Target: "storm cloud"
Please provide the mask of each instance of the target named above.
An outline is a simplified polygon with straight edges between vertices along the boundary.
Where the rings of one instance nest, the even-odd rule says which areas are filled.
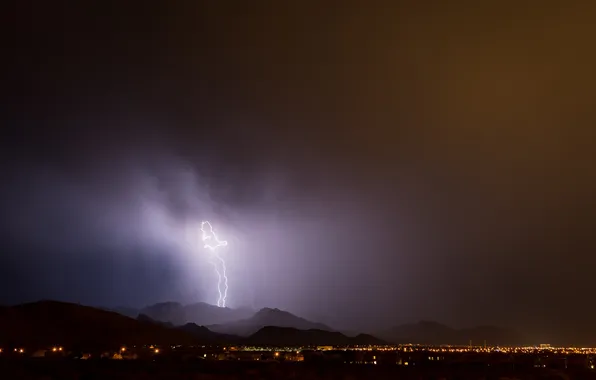
[[[16,44],[11,51],[14,75],[7,79],[6,128],[1,196],[2,280],[2,302],[11,303],[48,297],[91,304],[140,306],[158,301],[215,302],[214,274],[198,244],[198,225],[207,218],[229,243],[230,306],[277,307],[343,327],[369,329],[426,318],[461,326],[486,322],[521,328],[561,323],[587,325],[595,312],[585,301],[594,290],[589,269],[593,266],[595,205],[593,74],[596,61],[591,45],[594,7],[581,2],[527,7],[502,2],[492,5],[464,1],[457,4],[343,2],[341,8],[312,3],[253,5],[237,2],[164,3],[163,7],[121,5],[19,4],[14,10]]]

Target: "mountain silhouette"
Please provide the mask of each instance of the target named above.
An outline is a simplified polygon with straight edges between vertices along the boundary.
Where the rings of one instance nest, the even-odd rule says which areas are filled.
[[[256,332],[266,326],[287,327],[302,330],[309,330],[313,329],[325,331],[333,331],[333,329],[323,324],[312,322],[300,317],[294,315],[288,312],[273,308],[263,308],[249,318],[223,324],[212,325],[206,326],[210,329],[217,332],[242,336],[248,336]]]
[[[436,322],[426,321],[398,326],[377,335],[385,340],[364,333],[351,337],[331,330],[328,326],[313,322],[278,309],[263,308],[249,318],[210,327],[188,322],[175,328],[172,322],[164,322],[142,313],[135,319],[114,312],[76,304],[54,301],[40,301],[8,307],[0,307],[0,346],[10,346],[44,347],[55,345],[93,349],[117,347],[122,344],[141,345],[149,343],[163,345],[214,344],[243,343],[261,345],[380,345],[385,343],[446,344],[468,345],[470,341],[477,345],[518,345],[526,343],[522,337],[514,331],[491,326],[482,326],[464,329],[455,329]],[[157,310],[164,313],[162,317],[188,309],[174,303],[158,304]],[[233,317],[234,310],[203,304],[194,304],[199,311],[219,309],[222,314]]]
[[[196,338],[182,331],[174,330],[154,323],[144,322],[112,312],[76,304],[53,301],[39,301],[0,309],[0,345],[22,345],[30,347],[41,347],[58,344],[73,347],[101,348],[124,344],[145,344],[149,342],[156,344],[191,344],[197,342]]]
[[[156,321],[164,322],[168,322],[174,325],[181,325],[186,323],[187,319],[186,312],[183,305],[179,303],[175,302],[164,302],[148,306],[140,310],[140,314],[143,314],[148,317]]]
[[[242,338],[233,335],[223,334],[217,333],[210,330],[204,326],[199,326],[193,323],[189,323],[182,326],[175,327],[177,329],[183,331],[191,335],[196,338],[202,342],[210,343],[214,344],[233,343],[237,344],[242,342]]]
[[[354,337],[349,337],[350,341],[350,344],[355,345],[384,345],[388,344],[387,342],[383,340],[373,336],[369,334],[359,334]]]
[[[351,338],[337,332],[320,330],[316,329],[302,330],[286,327],[267,326],[262,328],[248,338],[249,343],[255,345],[280,346],[306,346],[329,345],[337,346],[358,345],[363,345],[386,344],[381,340],[369,335],[362,334],[357,337]]]
[[[137,320],[142,322],[156,324],[165,327],[169,328],[173,328],[174,326],[173,324],[169,322],[165,322],[157,321],[144,314],[140,313],[136,318]]]
[[[119,307],[111,308],[102,308],[105,310],[112,311],[132,318],[136,318],[138,317],[140,313],[139,309],[123,306],[117,306]]]

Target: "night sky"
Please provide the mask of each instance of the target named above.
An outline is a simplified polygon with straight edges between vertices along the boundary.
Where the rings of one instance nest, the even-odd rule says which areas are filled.
[[[163,301],[216,303],[215,276],[198,242],[200,221],[208,218],[229,244],[225,253],[230,275],[229,306],[277,307],[337,326],[370,330],[427,318],[459,327],[486,323],[515,328],[548,338],[555,328],[561,334],[593,333],[596,253],[596,147],[595,3],[569,0],[564,2],[454,1],[329,2],[313,1],[200,1],[128,2],[91,1],[77,2],[20,1],[4,10],[2,18],[11,29],[3,38],[3,80],[0,209],[0,303],[9,304],[47,298],[105,306],[140,306]]]

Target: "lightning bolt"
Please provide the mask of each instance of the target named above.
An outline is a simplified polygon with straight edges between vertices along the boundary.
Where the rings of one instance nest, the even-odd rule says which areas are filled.
[[[222,270],[221,273],[216,262],[211,261],[218,277],[218,289],[219,297],[217,303],[217,307],[225,307],[226,297],[227,299],[228,283],[228,279],[226,273],[226,264],[224,259],[219,255],[218,248],[227,246],[227,241],[219,240],[211,224],[207,221],[201,222],[202,240],[204,244],[204,248],[209,250],[212,256],[221,263]]]

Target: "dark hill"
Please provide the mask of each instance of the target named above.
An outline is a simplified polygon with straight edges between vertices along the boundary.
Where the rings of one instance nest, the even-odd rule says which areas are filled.
[[[187,321],[186,313],[182,304],[175,302],[165,302],[163,303],[158,303],[141,309],[139,313],[144,315],[156,321],[164,322],[168,322],[174,325],[184,325]]]
[[[169,322],[165,322],[157,321],[144,314],[140,313],[136,318],[138,321],[146,323],[156,324],[165,327],[169,328],[173,328],[174,326],[173,324]]]
[[[269,326],[266,326],[255,333],[248,338],[248,343],[255,345],[284,346],[305,346],[328,345],[338,346],[355,345],[363,345],[384,344],[384,342],[370,335],[362,334],[354,338],[350,338],[338,332],[326,331],[314,329],[306,330],[301,330],[293,328]]]
[[[355,345],[385,345],[388,343],[385,341],[368,334],[360,334],[352,338],[348,338],[350,339],[350,344]]]
[[[41,301],[33,303],[26,304],[0,309],[0,344],[7,345],[21,345],[34,347],[58,344],[72,347],[77,346],[89,348],[111,347],[122,344],[190,344],[196,341],[194,337],[182,331],[173,330],[153,323],[140,321],[112,312],[76,304],[52,301]]]
[[[112,309],[108,308],[102,308],[105,310],[111,311],[133,318],[137,318],[139,314],[140,314],[138,309],[123,306],[119,306]]]
[[[183,331],[193,336],[202,342],[216,344],[231,343],[240,344],[243,339],[237,336],[222,334],[214,332],[203,326],[199,326],[193,323],[189,323],[185,325],[177,327],[176,329]]]
[[[320,330],[299,330],[294,328],[270,326],[265,326],[248,338],[248,343],[256,345],[287,346],[329,345],[348,345],[349,338],[338,332],[332,332]]]
[[[327,331],[333,331],[331,328],[323,324],[312,322],[282,310],[269,308],[263,308],[249,318],[237,321],[219,325],[215,325],[207,326],[213,331],[242,336],[248,336],[256,332],[266,326],[288,327],[300,330],[309,330],[313,329]]]

